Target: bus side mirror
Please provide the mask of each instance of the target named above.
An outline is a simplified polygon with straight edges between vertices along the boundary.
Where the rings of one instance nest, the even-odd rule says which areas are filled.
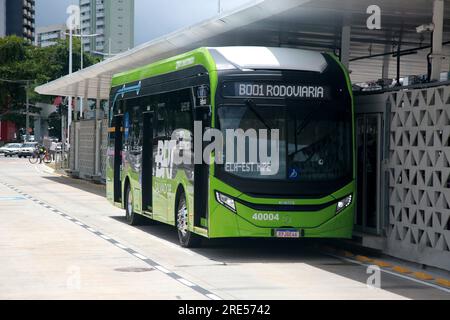
[[[211,106],[202,106],[200,107],[196,107],[195,110],[195,119],[196,121],[200,121],[202,122],[204,127],[210,127],[211,125]]]

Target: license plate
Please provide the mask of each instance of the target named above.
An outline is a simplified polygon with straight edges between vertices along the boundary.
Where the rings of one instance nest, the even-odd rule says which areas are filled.
[[[300,238],[300,231],[296,230],[276,230],[275,234],[277,238]]]

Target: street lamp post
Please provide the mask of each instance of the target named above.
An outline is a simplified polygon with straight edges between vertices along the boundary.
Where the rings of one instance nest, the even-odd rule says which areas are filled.
[[[69,75],[72,74],[73,70],[73,26],[69,31]],[[67,136],[67,140],[70,144],[70,129],[72,121],[72,98],[73,97],[69,96],[68,105],[68,121]]]
[[[81,28],[80,30],[80,34],[73,34],[73,32],[70,32],[68,35],[73,38],[74,37],[79,37],[80,39],[80,54],[81,58],[80,65],[80,70],[83,70],[84,68],[84,47],[83,38],[86,38],[99,36],[99,34],[89,34],[87,35],[82,33]],[[84,115],[83,114],[83,97],[80,97],[80,116]],[[72,51],[72,40],[70,46]]]

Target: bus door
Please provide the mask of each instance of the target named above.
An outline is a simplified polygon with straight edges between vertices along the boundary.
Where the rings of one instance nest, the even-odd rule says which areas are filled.
[[[152,184],[153,172],[153,112],[143,112],[143,138],[142,171],[142,207],[144,211],[153,211],[153,196],[152,192],[153,188]]]
[[[208,228],[208,204],[209,166],[204,163],[200,164],[195,164],[194,173],[194,210],[195,214],[194,219],[194,226],[206,229]],[[203,125],[203,130],[205,131],[211,127],[211,107],[208,106],[195,107],[195,121],[201,121]],[[206,142],[203,142],[202,153],[206,146]]]
[[[121,182],[122,164],[123,136],[123,115],[114,115],[115,135],[114,158],[114,202],[121,203],[122,199],[122,184]]]

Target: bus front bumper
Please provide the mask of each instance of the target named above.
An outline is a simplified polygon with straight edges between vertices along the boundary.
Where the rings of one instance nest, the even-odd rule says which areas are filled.
[[[278,209],[271,209],[271,206],[258,206],[248,205],[244,202],[235,202],[234,208],[228,206],[216,198],[216,191],[214,195],[214,204],[210,211],[208,233],[210,238],[254,237],[259,238],[273,238],[288,237],[292,236],[300,238],[343,238],[348,239],[352,237],[354,221],[354,213],[356,206],[356,202],[353,183],[336,193],[339,199],[345,198],[348,194],[352,196],[352,201],[343,210],[337,210],[337,205],[336,201],[313,211],[285,211]],[[288,231],[287,234],[282,231]]]
[[[214,224],[209,229],[209,238],[216,238],[248,237],[263,238],[277,238],[277,231],[290,230],[288,231],[299,230],[299,238],[343,238],[348,239],[352,238],[354,219],[354,205],[352,205],[331,218],[327,221],[317,226],[313,227],[292,226],[280,227],[275,226],[269,227],[258,226],[244,218],[224,208],[219,207],[210,215],[214,216]]]

